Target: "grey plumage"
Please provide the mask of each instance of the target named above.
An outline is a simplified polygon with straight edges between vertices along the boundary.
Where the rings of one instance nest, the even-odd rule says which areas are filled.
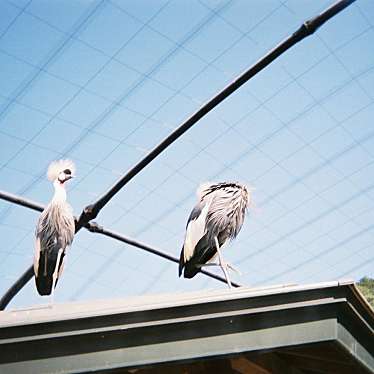
[[[179,266],[179,276],[181,276],[184,269],[184,277],[191,278],[199,272],[201,266],[213,260],[218,253],[216,240],[220,248],[229,240],[234,239],[238,234],[243,224],[244,219],[249,200],[249,194],[247,189],[243,184],[224,182],[215,184],[205,184],[200,187],[198,191],[198,202],[192,211],[188,220],[186,228],[186,232],[184,244],[181,252]]]
[[[69,160],[60,160],[51,164],[48,170],[48,177],[53,183],[55,190],[53,198],[41,214],[37,224],[35,235],[36,235],[35,247],[34,268],[36,286],[40,295],[50,295],[55,287],[63,269],[66,250],[72,243],[75,230],[75,224],[72,209],[66,200],[65,182],[72,178],[75,170],[74,164]]]

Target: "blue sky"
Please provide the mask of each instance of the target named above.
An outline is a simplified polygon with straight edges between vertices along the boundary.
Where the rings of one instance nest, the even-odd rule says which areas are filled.
[[[234,279],[249,286],[289,283],[307,283],[344,278],[358,279],[365,275],[374,276],[374,127],[374,3],[370,0],[359,0],[270,65],[199,122],[136,177],[104,208],[96,220],[102,225],[178,256],[183,241],[185,222],[195,202],[195,190],[202,181],[234,180],[248,184],[252,191],[252,205],[240,235],[225,251],[225,257],[242,271],[242,276],[232,274]],[[239,74],[310,18],[330,5],[333,1],[301,0],[231,0],[75,1],[3,0],[0,4],[0,188],[46,204],[53,194],[53,187],[44,176],[51,160],[68,157],[77,163],[77,176],[69,186],[68,198],[76,214],[99,196],[164,137]],[[192,280],[178,279],[176,265],[137,249],[81,230],[69,251],[64,273],[58,285],[55,300],[59,302],[225,287],[199,274]],[[0,200],[0,294],[4,292],[31,263],[33,256],[33,232],[39,214]],[[17,307],[45,303],[36,293],[33,281],[29,283],[10,305]]]

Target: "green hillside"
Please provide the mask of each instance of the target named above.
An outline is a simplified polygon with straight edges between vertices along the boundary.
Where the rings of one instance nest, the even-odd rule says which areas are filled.
[[[357,284],[360,290],[364,295],[373,308],[374,308],[374,279],[372,278],[367,277],[363,277]]]

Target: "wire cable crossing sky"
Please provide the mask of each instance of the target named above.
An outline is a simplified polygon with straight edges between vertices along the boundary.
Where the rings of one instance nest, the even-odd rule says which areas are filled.
[[[293,1],[246,2],[242,1],[166,1],[123,3],[118,1],[62,2],[44,6],[42,0],[5,2],[1,4],[0,59],[3,86],[0,90],[0,188],[17,195],[46,203],[53,194],[43,176],[51,160],[68,157],[75,161],[80,172],[67,191],[76,215],[89,200],[96,201],[120,179],[124,170],[137,170],[125,183],[126,187],[106,202],[99,218],[104,226],[158,247],[171,249],[175,257],[180,251],[186,219],[193,204],[195,189],[202,180],[240,181],[252,187],[254,204],[240,234],[224,255],[244,273],[233,280],[243,284],[307,283],[314,281],[335,279],[342,275],[356,279],[373,273],[372,240],[372,188],[369,177],[373,171],[372,133],[370,123],[373,106],[373,30],[372,17],[374,10],[370,1],[359,0],[338,14],[308,38],[282,55],[244,86],[237,86],[226,100],[198,118],[199,122],[175,143],[168,143],[159,157],[149,157],[169,134],[178,133],[178,125],[195,113],[232,82],[239,72],[252,65],[282,40],[302,26],[312,31],[352,2],[319,1],[300,3]],[[56,299],[62,301],[211,288],[219,285],[201,275],[188,282],[178,278],[174,266],[128,248],[126,244],[112,244],[82,231],[74,240]],[[0,291],[3,295],[32,261],[33,227],[38,216],[3,201],[0,206],[0,229],[5,240],[0,250],[2,279]],[[10,305],[21,306],[41,302],[29,283]],[[329,14],[327,18],[313,18],[319,14]],[[131,178],[153,160],[135,179]]]

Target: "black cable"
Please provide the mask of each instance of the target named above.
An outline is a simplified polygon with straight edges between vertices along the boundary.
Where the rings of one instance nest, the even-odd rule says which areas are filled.
[[[32,209],[41,212],[43,211],[45,207],[41,204],[25,198],[8,192],[2,191],[0,189],[0,198],[6,201]]]
[[[165,252],[155,248],[131,238],[127,237],[115,232],[107,230],[102,227],[95,222],[91,222],[88,230],[95,233],[99,233],[123,242],[136,247],[144,250],[148,252],[164,258],[175,263],[179,264],[179,259]],[[227,283],[226,279],[220,276],[202,269],[201,268],[200,272],[212,278],[222,282]],[[241,285],[235,282],[230,283],[235,287],[241,287]]]
[[[356,0],[341,0],[332,5],[319,15],[303,23],[297,31],[287,38],[258,61],[221,91],[184,122],[152,150],[140,161],[132,168],[111,188],[94,203],[85,207],[78,220],[78,227],[84,226],[89,221],[96,218],[100,211],[110,200],[115,194],[162,152],[195,124],[204,116],[250,79],[267,66],[274,60],[297,43],[306,37],[314,33],[321,25],[355,1]]]

